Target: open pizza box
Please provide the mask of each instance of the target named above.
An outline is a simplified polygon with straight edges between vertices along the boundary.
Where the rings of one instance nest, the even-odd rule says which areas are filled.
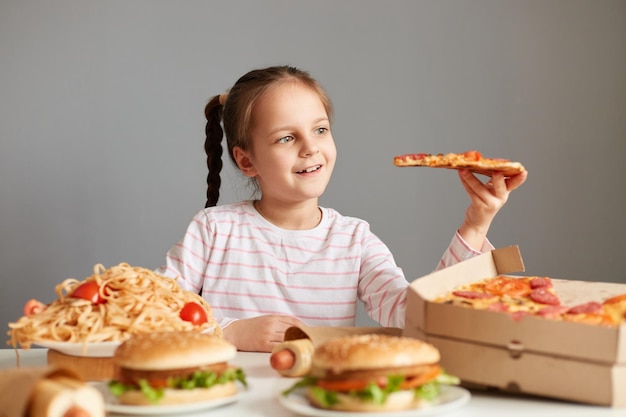
[[[525,269],[518,246],[510,246],[489,252],[417,279],[411,283],[407,297],[406,321],[403,335],[428,341],[437,347],[441,354],[441,365],[449,373],[459,377],[464,385],[549,397],[577,402],[617,407],[626,407],[626,325],[613,328],[527,316],[515,319],[507,313],[474,309],[430,301],[461,285],[500,275],[513,275]],[[598,301],[626,292],[626,284],[575,281],[551,278],[563,305],[572,306],[591,301]]]

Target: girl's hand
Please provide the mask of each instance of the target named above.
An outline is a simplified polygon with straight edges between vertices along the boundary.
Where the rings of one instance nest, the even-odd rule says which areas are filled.
[[[472,248],[480,250],[486,237],[490,226],[495,216],[508,200],[510,192],[517,188],[524,183],[527,177],[528,173],[524,172],[518,175],[505,179],[502,173],[495,173],[488,182],[483,183],[473,174],[468,170],[460,170],[459,175],[461,182],[467,193],[471,202],[466,212],[464,223],[459,229],[459,233],[463,238]]]
[[[234,321],[223,329],[223,334],[225,339],[236,346],[238,350],[242,351],[263,352],[271,352],[274,346],[284,341],[284,333],[289,327],[306,325],[302,321],[294,317],[279,315],[267,315]]]

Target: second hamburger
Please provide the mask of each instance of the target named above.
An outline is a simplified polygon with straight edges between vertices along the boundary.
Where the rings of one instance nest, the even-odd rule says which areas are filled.
[[[294,389],[305,388],[308,400],[314,407],[333,410],[366,412],[377,411],[393,411],[419,408],[431,405],[436,402],[440,393],[440,385],[459,384],[458,378],[446,374],[439,366],[440,352],[431,344],[412,338],[374,334],[339,337],[328,341],[316,348],[312,360],[311,374],[283,393],[287,395]]]

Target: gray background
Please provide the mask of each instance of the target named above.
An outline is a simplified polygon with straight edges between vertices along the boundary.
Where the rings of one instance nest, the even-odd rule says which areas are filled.
[[[54,300],[53,286],[67,277],[86,278],[96,262],[109,266],[124,262],[153,269],[162,263],[167,249],[179,239],[192,215],[205,205],[204,105],[210,97],[226,90],[247,70],[277,64],[291,64],[307,70],[325,86],[336,106],[335,138],[339,153],[336,171],[321,204],[369,221],[374,231],[387,243],[410,280],[431,272],[462,220],[468,200],[454,171],[393,167],[393,155],[416,152],[453,152],[476,149],[486,154],[521,161],[530,171],[529,179],[510,199],[493,224],[489,237],[497,247],[519,244],[528,273],[580,280],[626,282],[623,264],[626,245],[626,2],[605,0],[457,1],[376,1],[372,0],[258,1],[92,1],[0,0],[0,322],[16,321],[26,299]],[[248,198],[249,193],[232,168],[225,169],[220,204]],[[359,324],[369,323],[360,310]]]

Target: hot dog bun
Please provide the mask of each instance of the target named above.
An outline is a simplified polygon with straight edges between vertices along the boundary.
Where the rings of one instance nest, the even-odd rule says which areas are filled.
[[[26,415],[30,417],[104,417],[105,415],[103,398],[99,391],[93,387],[81,381],[65,376],[58,376],[39,380],[34,386]]]

